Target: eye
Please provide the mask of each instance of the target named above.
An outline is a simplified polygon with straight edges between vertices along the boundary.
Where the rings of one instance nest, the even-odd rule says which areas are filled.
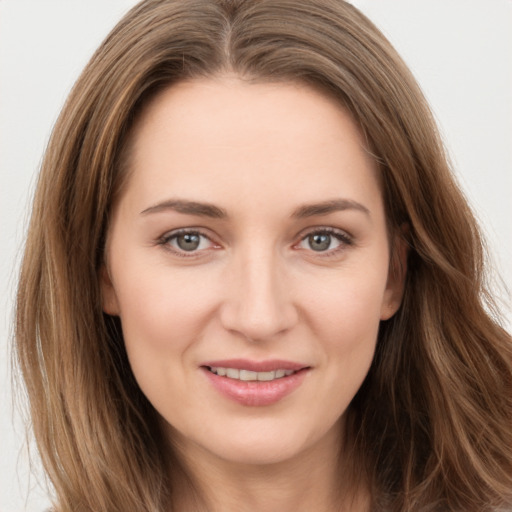
[[[215,247],[215,245],[211,239],[199,231],[193,230],[179,230],[167,234],[162,237],[159,243],[165,246],[174,252],[184,256],[188,254],[192,255],[194,253]]]
[[[352,243],[351,239],[348,235],[341,231],[330,228],[323,228],[309,233],[303,238],[301,240],[297,246],[302,249],[310,250],[316,252],[334,252]]]

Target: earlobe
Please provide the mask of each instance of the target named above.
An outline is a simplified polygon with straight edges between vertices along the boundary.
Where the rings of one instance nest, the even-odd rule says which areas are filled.
[[[100,288],[101,292],[102,308],[104,312],[110,315],[115,316],[119,315],[119,306],[116,293],[109,274],[107,266],[104,262],[100,269],[99,275],[100,279]]]
[[[381,309],[381,320],[387,320],[393,316],[398,310],[401,304],[404,295],[407,269],[407,261],[409,249],[407,242],[404,236],[409,228],[403,225],[400,232],[395,235],[390,262],[387,284]]]

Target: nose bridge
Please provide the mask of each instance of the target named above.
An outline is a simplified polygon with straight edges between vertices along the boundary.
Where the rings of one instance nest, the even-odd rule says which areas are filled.
[[[285,331],[291,327],[296,320],[296,313],[290,296],[285,266],[279,255],[270,245],[255,242],[249,244],[237,254],[232,265],[228,295],[225,306],[223,318],[224,326],[231,331],[236,331],[251,340],[263,340]]]

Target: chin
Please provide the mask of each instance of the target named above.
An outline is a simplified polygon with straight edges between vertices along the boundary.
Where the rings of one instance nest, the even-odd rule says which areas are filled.
[[[188,451],[193,443],[195,447],[196,455],[200,458],[206,457],[213,462],[217,461],[231,464],[259,466],[280,464],[306,457],[312,451],[320,450],[324,447],[332,453],[333,441],[336,445],[341,438],[341,417],[327,428],[301,421],[281,423],[277,418],[254,418],[249,422],[240,422],[236,425],[225,426],[219,425],[213,429],[211,424],[201,435],[186,438],[181,434],[177,433],[179,441],[178,445]]]
[[[243,465],[252,465],[256,466],[273,465],[282,463],[292,460],[303,452],[304,448],[303,444],[292,439],[283,440],[281,436],[272,439],[240,440],[240,442],[232,443],[226,446],[222,446],[222,449],[216,448],[217,455],[221,458],[232,463]]]

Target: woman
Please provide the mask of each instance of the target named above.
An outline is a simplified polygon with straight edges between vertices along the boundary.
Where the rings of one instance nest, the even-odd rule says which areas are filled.
[[[428,107],[406,67],[377,29],[351,5],[336,1],[147,1],[130,11],[99,48],[73,90],[57,124],[42,167],[19,285],[16,347],[30,397],[34,428],[44,465],[56,490],[55,510],[501,510],[512,504],[511,347],[510,337],[488,313],[492,301],[484,288],[482,244],[474,218],[453,180]]]

